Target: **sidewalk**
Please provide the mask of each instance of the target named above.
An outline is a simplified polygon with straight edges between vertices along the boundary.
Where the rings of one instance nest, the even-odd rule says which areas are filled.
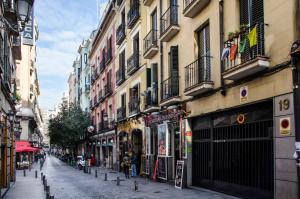
[[[39,169],[39,164],[34,164],[30,172],[27,168],[26,173],[26,177],[24,177],[23,170],[16,170],[16,181],[14,184],[6,194],[3,199],[15,199],[19,198],[26,199],[41,199],[45,198],[45,194],[43,188],[43,186],[41,180],[41,175]],[[39,171],[38,172],[38,178],[35,178],[35,170]]]

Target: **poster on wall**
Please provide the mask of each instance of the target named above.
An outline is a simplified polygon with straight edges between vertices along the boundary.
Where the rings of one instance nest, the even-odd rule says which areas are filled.
[[[167,145],[168,147],[167,142],[167,124],[160,124],[162,125],[158,125],[158,155],[162,156],[166,156],[167,154]]]
[[[177,188],[182,189],[183,179],[184,165],[184,161],[179,161],[178,159],[176,166],[175,184],[175,188]]]

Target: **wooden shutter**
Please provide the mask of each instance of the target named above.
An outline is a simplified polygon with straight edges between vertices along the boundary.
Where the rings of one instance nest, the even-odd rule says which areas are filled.
[[[151,75],[152,69],[151,68],[147,68],[146,70],[147,74],[147,88],[151,87],[151,83],[152,81],[151,78],[152,80]]]
[[[170,70],[171,73],[170,73],[172,77],[177,77],[178,75],[178,66],[179,68],[178,63],[178,46],[171,46],[170,51],[170,68],[171,72]]]

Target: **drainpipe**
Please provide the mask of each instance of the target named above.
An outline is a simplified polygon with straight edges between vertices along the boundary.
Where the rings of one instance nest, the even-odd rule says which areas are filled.
[[[222,95],[225,96],[226,94],[225,86],[225,82],[222,73],[223,75],[224,69],[224,63],[221,59],[222,54],[222,50],[224,46],[224,13],[223,0],[219,0],[219,20],[220,38],[220,51],[221,69],[220,76],[221,88],[220,90]]]
[[[163,93],[162,84],[164,75],[163,74],[163,43],[164,42],[160,41],[160,68],[161,72],[160,77],[161,75],[160,85],[161,83],[160,94],[161,94],[160,99],[162,99]],[[160,0],[160,19],[162,15],[162,0]],[[160,22],[160,28],[161,26],[161,20]],[[160,30],[161,32],[161,27]]]
[[[296,12],[296,17],[295,15],[296,21],[296,36],[298,40],[293,43],[291,50],[291,59],[292,69],[293,91],[294,110],[295,126],[295,139],[296,151],[294,156],[296,160],[297,174],[297,182],[298,194],[298,198],[300,198],[300,121],[295,118],[300,118],[300,57],[299,53],[292,53],[296,51],[294,50],[300,49],[300,20],[298,16],[299,15],[300,7],[300,2],[299,0],[295,0]]]

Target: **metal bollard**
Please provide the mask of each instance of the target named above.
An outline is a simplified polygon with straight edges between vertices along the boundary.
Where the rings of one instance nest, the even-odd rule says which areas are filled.
[[[48,192],[46,192],[46,199],[50,199],[50,193]]]
[[[41,172],[41,180],[43,180],[43,172]]]
[[[134,190],[137,191],[138,191],[138,185],[137,181],[134,181]]]
[[[35,178],[37,178],[37,174],[38,176],[37,171],[37,170],[35,170]]]
[[[117,186],[120,186],[120,179],[118,175],[117,180]]]
[[[54,196],[50,196],[50,199],[54,199]]]
[[[42,180],[43,178],[43,184],[44,186],[45,182],[46,179],[44,175],[43,176]]]
[[[104,177],[104,181],[107,181],[107,173],[105,173]]]
[[[44,189],[46,191],[47,184],[47,180],[45,178]]]
[[[98,177],[97,168],[95,171],[95,177],[97,178]]]
[[[91,167],[88,167],[88,173],[91,174]]]
[[[29,166],[29,170],[31,173],[31,166]]]
[[[46,192],[49,193],[49,197],[50,195],[50,186],[48,184],[46,187]]]
[[[26,177],[26,169],[24,169],[23,172],[24,177]]]

